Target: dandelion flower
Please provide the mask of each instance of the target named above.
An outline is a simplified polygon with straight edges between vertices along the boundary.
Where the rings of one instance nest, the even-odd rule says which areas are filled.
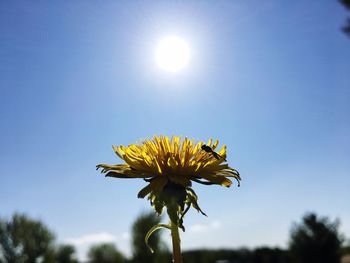
[[[124,178],[141,178],[150,183],[137,194],[140,199],[150,194],[153,199],[163,191],[167,186],[173,188],[177,186],[187,189],[193,185],[191,181],[207,185],[214,184],[221,185],[227,187],[231,186],[232,182],[228,177],[235,178],[238,182],[238,186],[241,179],[238,172],[224,163],[226,159],[226,144],[217,153],[221,158],[218,159],[212,154],[202,150],[204,142],[195,142],[187,138],[182,139],[176,135],[170,138],[166,136],[154,136],[153,140],[145,140],[140,145],[132,144],[126,147],[122,146],[113,147],[116,154],[127,163],[114,165],[102,164],[97,165],[107,177]],[[218,139],[214,143],[211,138],[207,143],[206,146],[211,148],[214,153],[218,145]]]
[[[178,227],[184,230],[183,221],[184,216],[191,206],[204,215],[197,202],[198,197],[192,188],[192,182],[208,185],[219,185],[227,187],[231,187],[232,181],[228,178],[234,178],[238,183],[238,187],[241,179],[238,171],[228,166],[226,162],[226,145],[222,146],[220,150],[215,151],[219,143],[217,139],[214,143],[211,138],[206,144],[185,138],[174,136],[170,138],[166,136],[154,136],[153,140],[146,140],[139,144],[132,144],[128,146],[112,146],[115,153],[126,163],[113,165],[105,164],[100,164],[96,166],[108,177],[123,178],[143,178],[148,184],[138,194],[139,199],[147,196],[157,213],[161,214],[164,207],[165,207],[172,223]],[[159,225],[154,228],[151,233],[159,227],[171,227],[166,225]]]

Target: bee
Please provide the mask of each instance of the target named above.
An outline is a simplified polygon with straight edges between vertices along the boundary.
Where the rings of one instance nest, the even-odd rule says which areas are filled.
[[[221,157],[222,158],[219,154],[214,151],[211,147],[205,144],[204,143],[201,147],[201,149],[208,153],[211,153],[218,161]]]

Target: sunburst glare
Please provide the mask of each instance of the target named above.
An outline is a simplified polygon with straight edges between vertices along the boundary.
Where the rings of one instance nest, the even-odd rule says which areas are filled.
[[[189,61],[190,57],[190,49],[188,43],[183,39],[179,37],[175,36],[169,36],[160,40],[156,48],[155,53],[155,59],[158,66],[162,69],[166,71],[173,72],[177,72],[182,69],[186,67]]]

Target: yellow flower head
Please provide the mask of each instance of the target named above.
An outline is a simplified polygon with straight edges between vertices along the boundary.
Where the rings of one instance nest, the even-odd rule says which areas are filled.
[[[201,211],[197,203],[197,196],[191,188],[192,181],[207,185],[215,184],[229,187],[233,182],[226,177],[231,177],[236,179],[239,186],[240,177],[238,172],[226,164],[226,148],[225,144],[218,152],[215,151],[218,145],[218,139],[214,143],[211,138],[205,145],[203,142],[195,142],[187,138],[182,139],[176,135],[170,138],[166,136],[154,136],[153,140],[146,140],[139,144],[132,144],[126,147],[122,146],[113,147],[116,154],[127,163],[114,165],[102,164],[97,165],[97,169],[101,168],[103,173],[110,177],[123,178],[141,178],[150,183],[138,193],[138,197],[142,198],[148,195],[157,212],[160,213],[163,207],[169,205],[165,196],[161,194],[165,192],[168,195],[177,195],[177,202],[179,206],[179,211],[182,215],[184,211],[184,205],[187,203],[192,205],[199,211]]]

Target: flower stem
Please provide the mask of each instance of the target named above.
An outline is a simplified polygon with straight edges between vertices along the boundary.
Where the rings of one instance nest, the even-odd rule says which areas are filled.
[[[171,231],[173,250],[173,262],[176,263],[180,263],[184,262],[182,260],[180,244],[180,239],[178,227],[177,223],[171,221]]]

